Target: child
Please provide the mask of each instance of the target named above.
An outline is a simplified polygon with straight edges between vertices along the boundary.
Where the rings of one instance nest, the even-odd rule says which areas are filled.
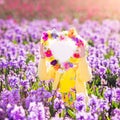
[[[40,55],[41,57],[38,66],[38,75],[41,81],[42,80],[47,80],[54,79],[53,86],[53,90],[58,90],[62,95],[63,100],[70,105],[71,104],[72,104],[75,99],[76,94],[80,94],[81,93],[85,95],[85,101],[87,105],[88,98],[86,86],[86,82],[90,80],[92,76],[91,73],[91,71],[88,64],[86,60],[85,50],[85,46],[81,46],[79,51],[80,53],[80,57],[78,65],[74,68],[70,68],[64,72],[62,73],[59,71],[58,71],[51,66],[48,70],[46,64],[46,62],[47,60],[44,53],[43,45],[40,42]]]

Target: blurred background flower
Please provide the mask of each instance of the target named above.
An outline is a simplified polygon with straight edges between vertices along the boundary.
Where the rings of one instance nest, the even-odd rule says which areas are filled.
[[[76,1],[70,0],[62,0],[58,1],[54,0],[16,0],[14,2],[10,0],[0,0],[0,17],[3,18],[14,18],[15,20],[19,20],[24,18],[32,20],[37,18],[38,19],[46,19],[59,18],[57,19],[62,20],[64,19],[68,21],[70,21],[75,18],[77,18],[81,21],[83,21],[87,19],[94,19],[101,20],[107,18],[115,18],[120,19],[120,7],[119,9],[120,1],[118,0],[101,0],[96,2],[96,0],[84,0],[84,2],[81,0],[74,0]]]

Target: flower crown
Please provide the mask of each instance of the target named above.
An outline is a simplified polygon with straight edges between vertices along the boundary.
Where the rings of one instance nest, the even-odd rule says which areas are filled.
[[[44,47],[45,55],[47,59],[50,63],[55,69],[56,70],[63,70],[63,71],[68,69],[71,68],[75,67],[78,62],[79,64],[80,56],[81,58],[79,51],[79,49],[80,47],[85,45],[84,40],[79,36],[75,30],[76,29],[70,29],[69,31],[65,31],[59,32],[55,30],[44,32],[42,34],[41,41],[40,41],[43,45]],[[57,40],[59,38],[60,41],[64,41],[68,38],[75,42],[75,44],[77,48],[73,55],[69,58],[70,59],[62,64],[60,64],[59,60],[56,59],[53,55],[51,50],[50,49],[49,47],[48,49],[49,42],[47,41],[52,40]]]

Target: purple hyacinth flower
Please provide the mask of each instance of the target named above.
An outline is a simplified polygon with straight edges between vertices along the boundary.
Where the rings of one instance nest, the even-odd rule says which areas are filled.
[[[89,106],[92,108],[96,109],[97,105],[98,105],[98,101],[96,100],[98,100],[96,96],[92,95],[92,96],[89,101]]]
[[[0,109],[0,120],[3,120],[5,117],[5,112],[1,107]]]
[[[116,107],[113,111],[112,119],[110,120],[120,120],[120,109],[117,108]]]
[[[64,109],[64,105],[62,100],[57,98],[54,100],[54,109],[56,110],[60,110]]]
[[[84,95],[80,94],[79,95],[77,94],[76,98],[77,102],[84,101]]]
[[[80,111],[82,112],[78,112],[76,115],[76,120],[86,120],[87,118],[87,113],[84,111]]]
[[[25,113],[25,111],[22,106],[18,106],[15,104],[13,109],[11,109],[10,113],[8,115],[10,119],[11,119],[18,120],[16,119],[21,120],[26,120]],[[7,109],[9,109],[13,106],[9,104],[7,107],[9,108]]]
[[[105,74],[107,69],[104,67],[100,66],[99,69],[100,74]]]
[[[75,106],[76,110],[80,112],[80,111],[85,110],[85,105],[84,101],[79,101],[81,102],[75,102]]]
[[[109,65],[109,64],[107,60],[102,60],[104,61],[101,61],[103,66],[108,67]]]
[[[20,102],[20,91],[18,89],[14,89],[10,92],[12,93],[14,103],[16,103],[16,104]]]
[[[28,120],[33,120],[34,119],[41,120],[45,120],[45,110],[43,104],[41,102],[37,103],[35,102],[31,102],[28,109],[29,115],[28,116]]]
[[[120,89],[118,89],[120,88],[116,89],[116,101],[120,102]]]
[[[108,90],[107,88],[104,94],[104,97],[109,101],[113,100],[112,99],[112,89],[108,88]]]

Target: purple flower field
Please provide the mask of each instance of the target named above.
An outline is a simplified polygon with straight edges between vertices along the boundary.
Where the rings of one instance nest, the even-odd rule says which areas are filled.
[[[96,21],[86,21],[83,23],[79,23],[75,18],[71,24],[64,21],[60,22],[55,19],[51,20],[52,21],[38,20],[31,21],[24,20],[20,23],[17,23],[12,20],[2,20],[1,18],[0,23],[0,120],[120,120],[120,21],[114,20],[104,20],[100,23]],[[71,108],[69,107],[62,101],[60,93],[52,90],[52,79],[44,82],[39,80],[37,70],[39,60],[40,56],[39,45],[40,38],[43,31],[50,30],[54,28],[58,30],[58,31],[67,30],[72,27],[75,27],[81,37],[83,37],[87,41],[88,45],[87,53],[89,65],[91,66],[93,76],[92,80],[87,83],[87,88],[89,96],[89,101],[87,107],[84,102],[84,98],[82,95],[78,95],[74,104]]]

